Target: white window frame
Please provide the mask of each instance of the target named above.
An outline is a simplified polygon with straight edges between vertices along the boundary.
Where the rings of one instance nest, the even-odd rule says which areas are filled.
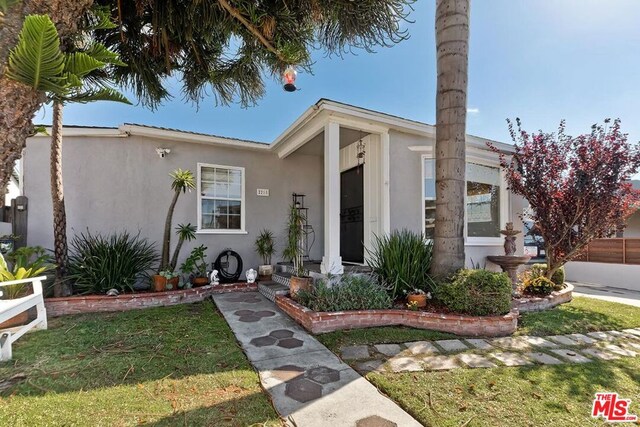
[[[466,163],[472,163],[499,169],[500,175],[500,216],[499,220],[500,228],[503,226],[510,214],[509,210],[510,202],[509,193],[507,189],[506,177],[504,172],[500,166],[498,159],[488,159],[479,155],[467,154],[466,159]],[[501,246],[504,242],[502,237],[468,237],[467,209],[467,202],[466,191],[467,181],[465,177],[465,184],[464,233],[465,246]],[[421,155],[421,197],[420,201],[421,207],[422,228],[424,233],[424,225],[426,221],[424,203],[425,199],[424,194],[425,189],[424,178],[424,159],[435,159],[432,150],[427,150],[431,153]]]
[[[425,160],[436,160],[432,154],[422,154],[421,157],[421,204],[422,232],[424,235],[425,231],[426,216],[425,207],[425,201],[427,200],[425,196]],[[435,178],[435,168],[434,170],[434,180]],[[434,196],[434,198],[428,200],[436,200]],[[431,240],[430,238],[426,240]]]
[[[197,163],[197,234],[247,234],[245,216],[246,211],[245,182],[246,180],[244,167],[203,163]],[[241,171],[241,182],[241,227],[239,230],[231,229],[202,229],[202,205],[201,176],[201,171],[203,167],[208,168],[215,168]]]

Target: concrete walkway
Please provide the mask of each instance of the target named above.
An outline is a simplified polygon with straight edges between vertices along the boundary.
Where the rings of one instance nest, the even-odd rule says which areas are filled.
[[[447,370],[465,368],[491,368],[534,365],[551,365],[581,363],[586,363],[598,360],[611,360],[623,357],[640,357],[640,328],[618,331],[594,332],[583,334],[572,334],[541,337],[523,336],[488,339],[458,339],[412,342],[400,344],[385,344],[348,346],[340,349],[340,355],[362,373],[375,372],[409,372]]]
[[[233,331],[250,361],[258,371],[262,385],[271,396],[274,405],[279,414],[292,425],[300,427],[314,426],[349,427],[412,427],[421,425],[391,400],[379,393],[377,389],[278,309],[275,305],[257,292],[246,292],[214,295],[213,299]]]

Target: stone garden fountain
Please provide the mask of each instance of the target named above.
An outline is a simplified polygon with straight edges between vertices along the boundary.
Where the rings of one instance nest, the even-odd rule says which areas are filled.
[[[518,294],[517,289],[518,280],[517,277],[517,273],[519,266],[527,263],[531,257],[526,255],[522,256],[515,255],[516,249],[516,235],[522,232],[519,230],[514,230],[512,222],[507,222],[505,229],[500,231],[501,234],[505,235],[505,241],[504,245],[505,255],[493,256],[487,256],[488,260],[500,266],[503,271],[507,273],[511,280],[514,297]]]

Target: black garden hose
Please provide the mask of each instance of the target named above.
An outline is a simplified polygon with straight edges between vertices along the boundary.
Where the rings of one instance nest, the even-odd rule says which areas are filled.
[[[242,273],[243,263],[242,259],[238,253],[230,249],[225,249],[219,254],[214,263],[214,267],[218,272],[220,279],[221,283],[230,283],[238,281],[238,280]],[[224,257],[227,261],[229,257],[235,258],[237,262],[237,266],[235,271],[231,272],[227,270],[228,266],[228,262],[225,262],[226,266],[223,266],[223,259]]]

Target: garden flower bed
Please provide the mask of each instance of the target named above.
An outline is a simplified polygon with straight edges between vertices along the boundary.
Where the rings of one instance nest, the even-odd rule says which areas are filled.
[[[550,295],[544,296],[536,296],[524,295],[519,298],[515,298],[513,302],[513,307],[518,309],[519,312],[529,312],[546,310],[571,301],[573,297],[572,292],[574,288],[571,284],[565,282],[565,287],[558,291],[553,291]]]
[[[517,325],[518,309],[512,309],[508,314],[500,316],[475,316],[417,311],[405,309],[395,309],[363,310],[328,312],[316,312],[299,304],[288,296],[276,295],[276,305],[312,334],[319,334],[341,330],[400,325],[416,328],[447,332],[463,336],[506,336],[515,333]]]
[[[95,295],[75,296],[44,299],[48,317],[54,317],[72,314],[99,312],[113,312],[134,310],[152,307],[167,306],[199,302],[214,294],[220,293],[257,290],[257,283],[240,282],[229,284],[213,285],[160,292],[151,292],[123,294],[117,296]]]

